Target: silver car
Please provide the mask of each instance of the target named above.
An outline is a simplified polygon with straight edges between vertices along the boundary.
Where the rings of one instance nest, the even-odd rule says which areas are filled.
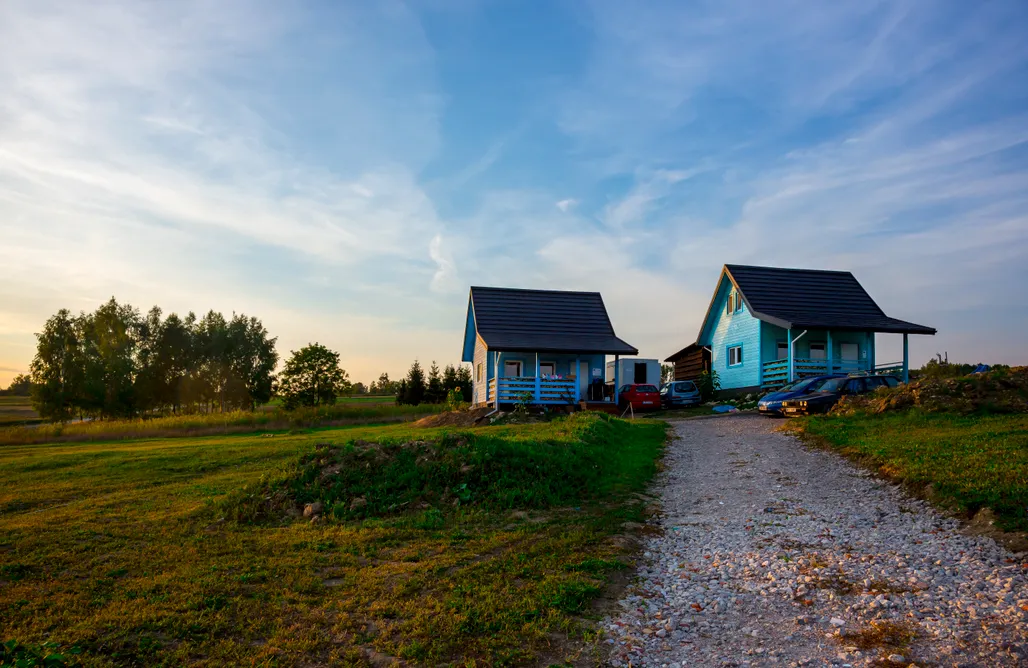
[[[673,381],[663,385],[660,391],[662,408],[677,408],[698,405],[702,403],[702,398],[698,389],[693,381]]]

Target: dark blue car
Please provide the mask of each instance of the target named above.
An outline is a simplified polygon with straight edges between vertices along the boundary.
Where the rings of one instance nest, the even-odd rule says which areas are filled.
[[[798,380],[764,396],[758,402],[758,410],[760,414],[771,416],[782,416],[782,402],[817,391],[818,387],[827,380],[834,378],[846,377],[846,374],[833,374],[805,378]]]

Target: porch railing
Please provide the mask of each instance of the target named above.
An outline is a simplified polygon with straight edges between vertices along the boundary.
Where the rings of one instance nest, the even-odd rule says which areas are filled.
[[[526,394],[532,396],[527,402],[535,404],[562,405],[573,404],[576,400],[576,379],[553,380],[549,379],[538,379],[538,385],[536,377],[504,377],[499,379],[499,403],[516,403],[522,400]],[[497,397],[497,379],[493,378],[489,380],[489,389],[488,400],[491,404]]]
[[[795,358],[793,362],[794,372],[794,379],[798,380],[803,378],[834,373],[853,373],[868,372],[864,362],[859,360],[832,360],[830,372],[828,361],[823,359]],[[780,387],[788,383],[789,362],[786,358],[763,363],[762,388],[769,388]],[[893,373],[893,364],[876,366],[875,373]],[[900,373],[903,366],[900,364]]]

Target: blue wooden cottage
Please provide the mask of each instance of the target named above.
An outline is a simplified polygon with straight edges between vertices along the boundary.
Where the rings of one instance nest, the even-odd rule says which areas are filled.
[[[589,398],[599,399],[595,392],[603,386],[606,355],[636,355],[639,351],[616,336],[600,293],[482,287],[471,287],[461,361],[473,363],[473,405],[485,405],[517,402],[529,395],[535,404],[565,405],[578,403]]]
[[[830,373],[896,373],[908,380],[908,334],[934,335],[935,329],[886,316],[850,272],[733,265],[725,265],[700,330],[696,345],[710,349],[710,368],[717,372],[722,390],[753,391],[778,387],[801,377]],[[876,363],[875,333],[894,333],[903,335],[903,362]]]

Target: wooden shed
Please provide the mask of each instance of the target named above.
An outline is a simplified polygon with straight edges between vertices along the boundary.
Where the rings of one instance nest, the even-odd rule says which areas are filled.
[[[690,380],[697,381],[703,372],[709,372],[711,368],[711,352],[709,348],[694,343],[668,357],[665,361],[674,365],[674,381]]]

